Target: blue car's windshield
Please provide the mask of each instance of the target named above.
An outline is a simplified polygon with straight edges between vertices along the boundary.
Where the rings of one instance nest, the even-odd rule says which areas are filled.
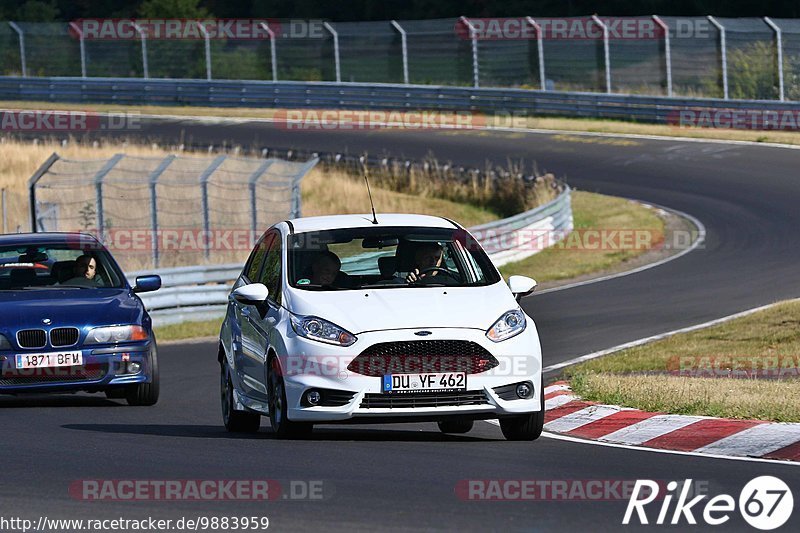
[[[5,246],[0,247],[0,290],[22,290],[72,288],[123,288],[124,278],[105,250],[99,249],[88,250],[79,246],[71,246],[67,243]]]

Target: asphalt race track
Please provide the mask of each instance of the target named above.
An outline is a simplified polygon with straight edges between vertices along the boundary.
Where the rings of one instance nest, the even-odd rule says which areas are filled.
[[[607,447],[543,438],[534,443],[505,442],[498,427],[481,421],[465,437],[442,436],[434,424],[318,427],[311,441],[277,441],[268,427],[254,437],[230,436],[221,425],[215,344],[161,346],[162,398],[154,408],[131,408],[96,395],[0,399],[4,436],[1,494],[6,516],[65,518],[171,518],[207,516],[268,516],[272,528],[342,530],[365,529],[534,530],[619,530],[627,501],[461,501],[454,491],[460,479],[611,480],[701,480],[711,493],[738,496],[746,481],[764,474],[782,478],[800,500],[800,468],[791,465],[695,457]],[[717,318],[781,299],[800,296],[800,178],[797,173],[800,151],[763,146],[524,133],[425,131],[286,131],[265,123],[198,124],[187,121],[145,120],[138,135],[145,139],[205,143],[373,153],[418,158],[428,154],[466,166],[522,158],[567,179],[573,187],[643,200],[681,210],[698,218],[708,230],[705,247],[659,267],[626,277],[527,298],[524,305],[540,329],[546,366],[628,341]],[[84,502],[71,497],[67,488],[78,479],[276,479],[287,492],[291,481],[322,480],[322,499],[294,501],[290,498],[267,502]],[[753,531],[736,512],[724,528]],[[800,512],[796,511],[785,530],[799,529]],[[655,521],[658,507],[652,507],[648,516]]]

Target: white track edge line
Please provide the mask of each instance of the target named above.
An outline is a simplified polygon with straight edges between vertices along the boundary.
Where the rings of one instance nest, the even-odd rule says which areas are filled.
[[[614,443],[584,439],[543,431],[542,437],[582,444],[594,445],[640,451],[689,456],[738,461],[767,463],[798,467],[800,462],[784,460],[759,458],[755,457],[731,456],[674,450],[647,447]],[[483,420],[486,422],[499,427],[499,421],[495,420]]]

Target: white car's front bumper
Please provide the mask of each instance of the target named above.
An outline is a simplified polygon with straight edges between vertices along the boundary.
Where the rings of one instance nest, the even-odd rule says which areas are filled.
[[[425,337],[414,336],[420,330],[393,330],[359,334],[357,343],[345,348],[330,346],[292,335],[286,347],[286,354],[280,354],[286,390],[289,419],[294,421],[337,422],[360,419],[366,422],[371,418],[429,418],[457,416],[491,418],[540,411],[541,351],[535,325],[529,320],[527,329],[515,337],[499,343],[491,342],[481,330],[445,328],[430,329],[431,334]],[[447,394],[440,395],[444,403],[461,403],[457,405],[420,406],[407,407],[417,393],[383,393],[381,376],[368,376],[353,372],[348,367],[355,357],[374,344],[383,343],[416,341],[423,340],[442,340],[471,341],[483,347],[499,362],[499,366],[484,372],[467,375],[466,391],[459,393],[461,399],[455,400]],[[303,406],[302,396],[311,389],[348,392],[353,395],[346,404],[335,406]],[[534,395],[528,399],[503,399],[495,388],[527,381],[533,385]]]

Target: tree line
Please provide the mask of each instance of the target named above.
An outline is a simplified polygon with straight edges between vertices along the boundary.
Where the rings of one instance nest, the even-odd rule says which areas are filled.
[[[67,21],[83,18],[195,18],[199,17],[240,18],[326,19],[334,21],[348,21],[424,19],[464,16],[473,17],[507,17],[530,15],[541,17],[560,16],[583,16],[598,12],[603,15],[623,16],[659,14],[664,15],[742,17],[770,16],[791,18],[800,17],[800,2],[794,0],[694,0],[571,0],[283,0],[25,0],[0,0],[0,20],[44,22]]]

